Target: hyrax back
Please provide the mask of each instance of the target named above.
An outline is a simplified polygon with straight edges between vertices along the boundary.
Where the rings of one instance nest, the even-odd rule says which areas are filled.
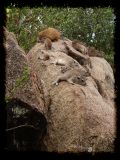
[[[52,41],[57,41],[59,38],[60,40],[61,34],[57,29],[53,28],[50,28],[50,27],[38,33],[38,37],[40,40],[43,39],[48,38]]]
[[[72,47],[76,50],[86,55],[88,51],[87,48],[84,43],[81,42],[77,40],[74,40],[72,43]]]
[[[82,85],[86,85],[86,78],[82,72],[81,73],[80,69],[71,69],[73,70],[69,70],[65,73],[57,77],[57,79],[52,83],[56,85],[60,84],[59,83],[59,82],[64,81],[66,81],[72,84],[76,84],[75,83]]]

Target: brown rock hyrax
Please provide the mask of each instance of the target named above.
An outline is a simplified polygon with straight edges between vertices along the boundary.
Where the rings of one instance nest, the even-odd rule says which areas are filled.
[[[45,44],[45,48],[48,50],[50,50],[52,47],[52,41],[58,41],[60,39],[61,35],[60,31],[56,30],[58,29],[52,28],[50,28],[50,27],[38,33],[38,36],[37,41]]]
[[[76,50],[80,52],[85,55],[88,53],[88,50],[84,43],[81,42],[77,40],[73,40],[75,41],[72,41],[72,47]]]
[[[85,86],[86,84],[86,78],[82,72],[81,73],[80,69],[71,69],[73,70],[69,70],[63,74],[62,74],[59,76],[57,78],[53,83],[54,85],[58,85],[60,83],[58,82],[65,81],[66,81],[70,83],[71,84],[77,84],[75,83]]]
[[[56,40],[60,39],[61,35],[60,31],[56,30],[58,29],[52,28],[50,28],[50,27],[38,33],[38,36],[39,40],[45,39],[48,38],[52,41],[58,41]]]

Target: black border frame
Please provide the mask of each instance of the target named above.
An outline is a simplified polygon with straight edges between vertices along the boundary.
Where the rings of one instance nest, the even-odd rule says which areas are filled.
[[[3,30],[2,26],[5,26],[6,16],[5,12],[5,8],[11,4],[16,4],[16,7],[22,8],[21,7],[29,6],[30,8],[44,5],[50,7],[48,6],[59,7],[68,7],[66,6],[73,7],[84,7],[82,8],[91,7],[106,7],[110,6],[110,7],[114,8],[114,12],[116,16],[115,23],[115,33],[114,37],[115,53],[114,59],[115,69],[115,84],[116,96],[115,100],[116,106],[116,124],[117,128],[116,132],[115,149],[113,154],[111,153],[96,153],[94,157],[97,157],[98,159],[102,159],[106,157],[110,159],[110,158],[115,159],[119,156],[120,148],[120,109],[119,105],[120,103],[120,96],[119,80],[120,74],[119,67],[120,69],[119,57],[120,53],[118,53],[120,48],[119,39],[120,41],[120,31],[119,33],[120,25],[120,20],[119,22],[120,14],[119,3],[115,0],[110,1],[108,0],[101,1],[101,0],[75,0],[64,0],[64,4],[61,0],[60,1],[52,0],[46,0],[38,1],[40,0],[29,1],[27,0],[23,2],[19,0],[9,0],[11,1],[1,2],[2,6],[0,8],[0,19],[1,17],[0,26],[0,74],[0,92],[3,94],[0,94],[0,125],[1,129],[0,134],[0,143],[3,145],[0,145],[0,148],[3,152],[4,150],[6,139],[5,131],[6,125],[6,118],[5,99],[4,101],[5,95],[5,68],[6,64],[5,59],[5,50],[3,46]],[[76,154],[70,154],[64,153],[66,154],[60,154],[54,153],[42,152],[42,155],[47,155],[47,153],[49,157],[53,154],[56,158],[56,156],[63,157],[67,158],[67,157],[71,158],[75,156],[76,157],[77,156],[83,158],[89,158],[92,156],[89,154],[84,153]]]

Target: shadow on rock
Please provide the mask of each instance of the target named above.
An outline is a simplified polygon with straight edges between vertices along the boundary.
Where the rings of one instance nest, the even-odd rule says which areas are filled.
[[[7,130],[6,128],[7,134],[7,150],[29,150],[38,150],[38,147],[40,151],[40,144],[42,139],[46,132],[46,130],[47,124],[46,119],[43,114],[42,114],[35,109],[34,110],[31,106],[24,102],[19,99],[12,99],[8,102],[7,107]],[[39,141],[39,145],[38,143]]]

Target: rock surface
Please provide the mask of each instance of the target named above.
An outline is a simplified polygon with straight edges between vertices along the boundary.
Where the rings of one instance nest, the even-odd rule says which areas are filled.
[[[48,110],[45,104],[44,97],[44,90],[41,82],[42,81],[37,79],[37,75],[33,72],[29,68],[27,59],[24,51],[20,47],[18,44],[14,34],[10,32],[8,32],[5,28],[5,40],[4,44],[6,51],[6,96],[5,96],[7,104],[7,139],[8,143],[6,149],[9,150],[36,150],[38,144],[38,138],[41,142],[41,138],[46,129],[46,120],[45,116],[47,115],[47,110]]]
[[[70,40],[60,40],[56,42],[53,42],[53,46],[52,50],[46,50],[44,44],[37,43],[28,53],[28,60],[30,64],[37,74],[39,79],[42,79],[49,94],[51,99],[51,103],[49,107],[48,114],[47,123],[48,121],[47,133],[44,138],[43,145],[42,149],[50,152],[54,151],[59,152],[97,152],[101,151],[105,152],[114,151],[115,127],[115,120],[114,89],[114,78],[112,69],[109,64],[104,58],[94,57],[90,57],[91,65],[86,67],[81,65],[67,53],[65,43],[67,43],[70,48],[72,48]],[[87,72],[89,69],[90,75],[86,77],[86,87],[78,84],[73,85],[69,83],[64,81],[60,82],[58,86],[53,85],[53,81],[61,74],[61,64],[53,63],[60,60],[64,61],[64,66],[69,70],[72,68],[78,68],[82,71],[80,73],[83,71]],[[49,55],[48,60],[44,60],[45,53]],[[74,49],[71,49],[73,53],[76,52],[78,54]],[[84,58],[87,59],[88,57]]]
[[[84,152],[113,152],[114,148],[115,132],[116,128],[115,123],[115,107],[114,100],[115,96],[114,91],[114,77],[112,69],[108,62],[104,58],[96,57],[92,57],[84,56],[73,48],[71,44],[72,41],[68,39],[61,40],[52,43],[52,50],[46,50],[45,45],[41,43],[37,43],[29,52],[26,56],[24,51],[20,48],[18,44],[14,34],[9,32],[6,29],[6,39],[5,46],[7,55],[6,60],[7,63],[6,68],[6,97],[8,100],[13,99],[18,99],[28,104],[31,108],[35,109],[45,117],[47,124],[47,131],[42,138],[37,140],[39,141],[38,150],[53,152],[51,151],[62,152],[71,152],[75,153]],[[60,76],[62,76],[71,71],[72,70],[79,70],[78,77],[77,81],[73,84],[69,83],[69,81],[60,81],[58,85],[54,85],[54,81]],[[81,78],[83,75],[85,78],[86,85],[82,85],[79,81],[79,77]],[[82,62],[86,61],[81,64],[81,59],[82,57]],[[86,62],[89,61],[90,65]]]
[[[31,107],[35,108],[42,113],[46,113],[47,111],[44,104],[42,86],[41,81],[37,79],[37,75],[29,69],[28,62],[24,51],[18,44],[14,34],[5,30],[6,40],[4,44],[5,45],[6,53],[6,99],[8,100],[17,98],[24,102],[29,104]],[[38,91],[38,96],[34,93]],[[38,89],[41,88],[40,90]]]

